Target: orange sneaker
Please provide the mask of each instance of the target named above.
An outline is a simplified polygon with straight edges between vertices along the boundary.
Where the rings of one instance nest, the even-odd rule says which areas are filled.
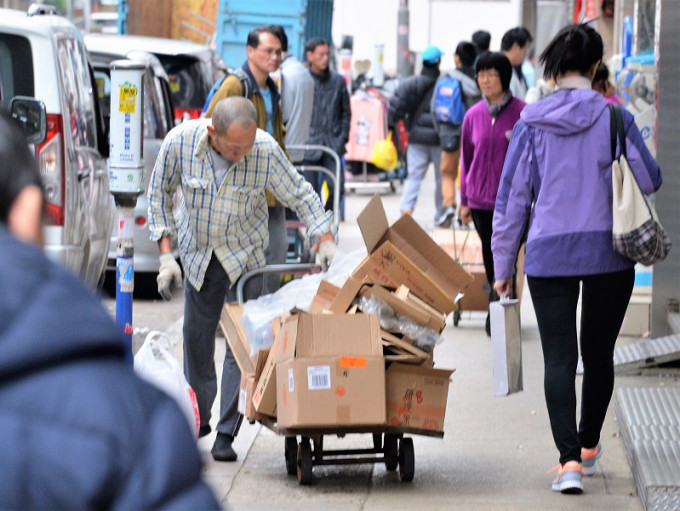
[[[579,494],[583,492],[582,478],[584,473],[581,463],[574,461],[569,461],[563,464],[559,464],[547,472],[550,473],[557,470],[558,472],[557,476],[552,484],[552,490],[556,492],[560,492],[564,494]]]
[[[593,476],[596,472],[596,464],[597,460],[601,457],[603,451],[601,443],[598,442],[598,444],[595,448],[589,449],[583,447],[581,451],[582,465],[584,471],[584,475],[589,476]]]

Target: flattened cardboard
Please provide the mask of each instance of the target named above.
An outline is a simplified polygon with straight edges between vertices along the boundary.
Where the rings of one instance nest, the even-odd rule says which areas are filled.
[[[354,299],[365,284],[364,280],[350,277],[345,281],[340,291],[329,307],[329,311],[341,314],[347,312],[351,306]]]
[[[241,379],[238,404],[238,409],[239,413],[243,414],[247,419],[252,421],[265,419],[269,416],[257,413],[253,404],[252,399],[256,386],[256,381],[253,374],[242,374]]]
[[[285,321],[284,327],[275,339],[273,344],[269,351],[266,361],[256,384],[255,390],[252,397],[252,403],[256,412],[269,416],[276,417],[276,391],[275,387],[276,377],[276,364],[278,359],[279,347],[285,332]]]
[[[323,357],[290,359],[279,364],[277,368],[277,422],[280,427],[328,426],[337,425],[382,425],[385,421],[385,384],[384,361],[383,357]]]
[[[393,363],[386,369],[386,388],[387,424],[391,426],[399,426],[443,432],[450,377],[453,370],[437,369],[398,363]]]
[[[242,374],[254,373],[254,369],[250,355],[250,348],[241,321],[241,317],[243,313],[243,304],[231,303],[224,306],[222,312],[219,324],[224,334],[228,344],[240,369]]]
[[[359,215],[357,221],[362,232],[369,255],[359,266],[352,275],[356,278],[366,278],[372,282],[395,288],[402,284],[407,286],[412,292],[444,314],[448,314],[457,308],[453,301],[458,293],[472,282],[472,276],[439,247],[420,227],[410,215],[404,215],[389,228],[380,196],[376,194]]]
[[[418,324],[426,327],[441,333],[445,325],[446,316],[441,313],[432,314],[426,310],[405,299],[400,298],[394,293],[386,289],[379,285],[372,286],[363,288],[360,293],[361,296],[374,297],[382,300],[388,304],[396,314],[409,317]]]

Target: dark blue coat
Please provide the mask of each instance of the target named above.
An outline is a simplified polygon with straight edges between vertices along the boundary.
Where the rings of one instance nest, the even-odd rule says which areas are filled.
[[[41,251],[17,240],[0,226],[0,509],[178,509],[220,509],[211,490],[201,479],[202,463],[187,421],[173,400],[135,375],[124,355],[123,343],[112,321],[95,295],[65,269],[47,260]]]

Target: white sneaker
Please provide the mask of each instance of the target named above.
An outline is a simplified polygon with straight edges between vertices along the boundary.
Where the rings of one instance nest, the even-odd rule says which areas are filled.
[[[437,226],[441,228],[449,228],[452,222],[456,215],[456,206],[448,206],[440,217],[437,221]]]

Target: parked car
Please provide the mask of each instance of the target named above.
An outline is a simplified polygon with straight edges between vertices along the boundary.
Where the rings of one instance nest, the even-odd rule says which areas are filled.
[[[175,121],[180,122],[186,118],[199,118],[206,98],[213,84],[226,74],[227,66],[219,55],[207,46],[191,42],[144,36],[127,35],[121,36],[116,40],[117,50],[126,52],[136,50],[140,50],[152,53],[158,57],[168,76],[175,112]]]
[[[90,54],[98,87],[98,96],[108,133],[110,117],[111,91],[110,63],[116,60],[127,59],[138,61],[145,65],[146,69],[143,75],[144,104],[143,117],[143,144],[144,176],[142,182],[144,193],[138,197],[134,213],[134,273],[157,273],[159,266],[159,251],[157,243],[151,241],[147,223],[147,203],[146,192],[152,171],[163,140],[174,125],[174,114],[168,77],[158,58],[150,53],[129,48],[135,46],[128,41],[129,36],[89,34],[85,37],[85,43]],[[111,225],[111,243],[108,257],[107,270],[115,270],[116,266],[118,227],[118,218],[116,212]],[[175,257],[179,256],[175,247]]]
[[[68,266],[93,285],[101,282],[109,249],[113,201],[109,191],[109,180],[107,166],[108,146],[99,105],[93,93],[96,89],[91,64],[80,32],[70,21],[57,15],[53,7],[34,5],[28,12],[0,8],[0,107],[10,109],[13,98],[33,98],[43,103],[46,114],[46,137],[34,146],[45,190],[46,207],[44,232],[46,253],[51,258]]]

